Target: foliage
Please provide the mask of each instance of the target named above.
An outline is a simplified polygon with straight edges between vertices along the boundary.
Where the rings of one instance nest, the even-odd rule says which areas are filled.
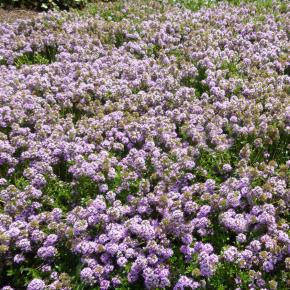
[[[43,50],[39,52],[35,51],[30,52],[26,52],[19,56],[14,60],[14,64],[17,68],[21,68],[21,66],[26,65],[37,65],[35,64],[42,65],[47,65],[55,61],[56,59],[57,49],[54,47],[50,46],[46,46]]]
[[[208,85],[203,83],[207,76],[206,72],[206,68],[201,66],[198,66],[198,73],[196,77],[186,77],[182,78],[181,83],[183,86],[195,88],[195,93],[197,97],[199,97],[204,93],[209,91],[209,89]]]
[[[223,262],[218,264],[217,268],[214,275],[209,279],[209,282],[207,286],[207,289],[212,289],[223,290],[232,289],[233,285],[235,285],[235,278],[239,278],[241,282],[239,286],[240,286],[240,289],[247,290],[248,288],[248,284],[251,282],[250,277],[247,271],[243,271],[238,268],[235,264]]]
[[[9,7],[24,7],[32,9],[42,10],[55,9],[63,9],[67,10],[71,8],[81,8],[85,6],[88,2],[87,0],[39,0],[41,1],[35,0],[0,0],[0,6]]]

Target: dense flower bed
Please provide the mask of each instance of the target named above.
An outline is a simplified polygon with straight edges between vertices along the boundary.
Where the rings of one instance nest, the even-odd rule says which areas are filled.
[[[289,34],[289,7],[283,1],[264,6],[252,4],[233,6],[224,3],[194,13],[179,6],[167,5],[154,1],[145,5],[143,1],[135,1],[83,15],[50,12],[30,21],[20,21],[12,25],[0,24],[0,285],[3,290],[88,289],[289,289],[290,250],[289,227],[289,142],[290,120]]]

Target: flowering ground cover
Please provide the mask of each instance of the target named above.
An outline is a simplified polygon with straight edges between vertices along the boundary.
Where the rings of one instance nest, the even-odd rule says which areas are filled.
[[[183,3],[136,0],[95,5],[81,12],[47,12],[34,19],[0,25],[0,286],[4,290],[85,289],[208,289],[212,290],[235,289],[289,289],[290,251],[289,227],[290,129],[289,3],[281,1],[263,1],[234,5],[223,2],[192,11]]]

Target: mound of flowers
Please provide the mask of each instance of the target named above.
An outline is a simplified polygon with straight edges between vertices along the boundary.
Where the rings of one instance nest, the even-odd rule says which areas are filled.
[[[289,56],[289,5],[277,0],[270,5],[243,4],[238,6],[223,3],[194,12],[179,6],[156,1],[148,2],[140,0],[117,4],[85,14],[48,12],[33,20],[0,25],[0,286],[3,290],[94,289],[288,289],[290,283],[289,192],[290,95]]]

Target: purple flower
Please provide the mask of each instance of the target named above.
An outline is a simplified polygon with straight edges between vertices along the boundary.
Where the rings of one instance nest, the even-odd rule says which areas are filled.
[[[123,267],[127,264],[128,260],[124,257],[121,257],[117,259],[117,264],[121,267]]]
[[[226,250],[224,252],[224,257],[227,262],[234,262],[234,261],[237,256],[238,251],[237,250],[235,247],[232,246],[230,247]]]
[[[237,235],[236,240],[241,243],[244,243],[246,240],[246,235],[242,233],[241,233]]]
[[[86,283],[90,285],[94,283],[95,282],[94,273],[92,269],[88,267],[87,267],[83,269],[82,269],[80,273],[80,276],[82,280]]]
[[[224,164],[222,168],[225,173],[228,173],[232,171],[232,168],[230,164]]]
[[[28,284],[27,289],[28,290],[41,290],[45,289],[46,285],[45,285],[44,281],[43,281],[40,279],[34,279]]]
[[[270,261],[265,261],[263,264],[263,269],[267,272],[271,272],[274,268],[274,267],[273,263],[269,262]]]
[[[46,246],[48,247],[40,247],[37,252],[37,254],[40,258],[44,259],[44,260],[55,256],[57,252],[57,249],[55,247],[51,246]]]
[[[20,254],[16,254],[14,257],[14,259],[13,259],[16,264],[19,264],[23,262],[24,260],[25,262],[25,258],[24,255]]]
[[[109,289],[110,285],[110,281],[106,280],[102,280],[100,283],[100,288],[101,290],[105,290]]]
[[[173,289],[176,290],[194,289],[196,289],[200,286],[198,282],[196,282],[192,279],[186,276],[181,276],[178,281],[175,285]]]
[[[45,246],[49,246],[53,245],[57,242],[58,238],[58,236],[54,234],[49,234],[51,235],[48,235],[46,239],[44,244]]]
[[[26,239],[21,239],[18,243],[17,242],[18,246],[22,251],[27,252],[31,251],[31,244],[29,240],[25,238]]]

